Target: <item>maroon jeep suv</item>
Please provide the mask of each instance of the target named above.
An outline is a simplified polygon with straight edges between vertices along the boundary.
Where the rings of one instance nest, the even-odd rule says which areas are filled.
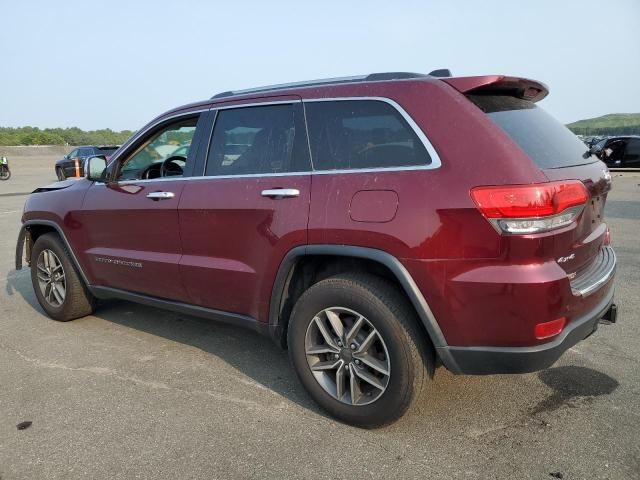
[[[382,426],[399,418],[423,390],[439,364],[456,374],[527,373],[549,367],[569,348],[594,332],[600,320],[615,321],[613,277],[616,261],[602,213],[612,181],[607,169],[573,134],[535,104],[549,92],[541,82],[499,75],[460,77],[399,73],[385,73],[220,93],[206,101],[179,107],[158,117],[137,132],[109,160],[94,156],[87,161],[85,180],[60,182],[35,190],[26,202],[15,267],[20,268],[25,250],[37,299],[50,318],[65,321],[91,314],[98,299],[115,297],[248,327],[266,334],[287,350],[300,381],[316,402],[340,420],[364,427]]]

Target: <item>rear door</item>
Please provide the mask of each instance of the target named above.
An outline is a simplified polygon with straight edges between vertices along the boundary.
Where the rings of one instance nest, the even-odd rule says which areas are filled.
[[[310,166],[302,105],[298,97],[270,98],[268,103],[246,106],[217,107],[215,120],[203,176],[186,183],[179,206],[179,219],[183,250],[180,267],[185,286],[192,303],[210,308],[247,315],[259,319],[266,319],[273,282],[280,262],[291,248],[306,243],[311,183]]]
[[[632,138],[628,140],[622,161],[622,167],[640,167],[640,138]]]
[[[111,181],[107,183],[94,183],[85,196],[80,221],[86,234],[85,247],[82,252],[93,284],[131,291],[168,299],[187,301],[187,295],[180,280],[179,263],[182,252],[179,229],[177,208],[186,182],[191,174],[201,130],[206,122],[203,116],[196,113],[173,118],[153,127],[115,160]],[[173,153],[181,149],[180,155]]]

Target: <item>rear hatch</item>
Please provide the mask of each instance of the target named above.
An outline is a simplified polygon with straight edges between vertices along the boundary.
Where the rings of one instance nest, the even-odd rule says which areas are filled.
[[[584,184],[588,193],[587,201],[574,226],[551,231],[551,237],[544,242],[546,255],[552,255],[572,279],[597,259],[602,246],[608,239],[607,226],[604,222],[604,210],[607,194],[611,187],[611,178],[605,165],[594,156],[588,155],[586,146],[570,130],[534,103],[548,94],[546,87],[538,82],[507,77],[469,77],[465,79],[451,79],[447,82],[458,88],[511,138],[541,170],[551,182],[578,180]]]

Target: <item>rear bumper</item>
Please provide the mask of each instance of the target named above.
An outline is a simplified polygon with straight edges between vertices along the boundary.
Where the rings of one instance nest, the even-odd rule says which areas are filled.
[[[552,341],[545,344],[528,347],[458,347],[450,346],[437,348],[442,357],[448,358],[447,366],[453,373],[474,375],[527,373],[549,368],[567,350],[590,335],[597,329],[600,319],[609,315],[613,304],[613,288],[609,294],[596,305],[592,310],[570,323],[562,333]]]

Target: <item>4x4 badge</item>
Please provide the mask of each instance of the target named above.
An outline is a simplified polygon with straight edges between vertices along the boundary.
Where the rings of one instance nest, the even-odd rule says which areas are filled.
[[[575,258],[575,254],[573,252],[571,255],[558,258],[557,261],[559,263],[564,263]]]

